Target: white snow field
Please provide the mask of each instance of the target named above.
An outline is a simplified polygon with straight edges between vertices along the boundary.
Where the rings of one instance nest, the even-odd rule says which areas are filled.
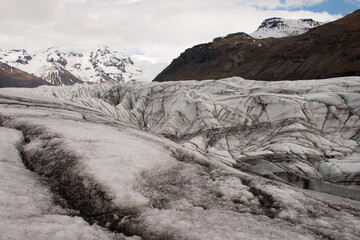
[[[258,239],[360,239],[359,149],[360,77],[353,77],[302,81],[264,82],[233,78],[219,80],[154,83],[126,83],[114,85],[81,85],[57,87],[41,87],[34,89],[0,89],[0,135],[1,139],[0,160],[0,233],[0,239]]]
[[[254,38],[260,39],[263,38],[271,38],[269,37],[278,38],[300,35],[315,27],[322,25],[323,23],[309,19],[285,19],[277,17],[265,19],[256,31],[250,34]]]

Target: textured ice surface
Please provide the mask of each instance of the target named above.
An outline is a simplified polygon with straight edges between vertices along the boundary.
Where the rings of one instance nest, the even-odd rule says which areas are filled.
[[[58,239],[56,240],[65,239],[113,239],[115,235],[95,225],[91,226],[80,217],[75,217],[67,216],[68,212],[61,208],[56,206],[53,202],[52,194],[41,183],[39,178],[33,173],[25,168],[19,153],[23,140],[23,136],[21,132],[16,130],[0,127],[0,213],[0,239]]]
[[[51,221],[60,221],[65,226],[63,234],[78,237],[83,228],[89,228],[88,234],[102,234],[110,238],[114,236],[97,227],[88,225],[84,220],[129,235],[138,235],[145,239],[350,239],[360,238],[359,206],[357,201],[303,189],[308,188],[352,198],[358,198],[359,166],[358,152],[359,136],[359,104],[360,78],[344,78],[310,81],[282,82],[259,82],[236,78],[215,81],[164,83],[130,83],[115,85],[81,85],[69,87],[40,87],[36,89],[0,89],[0,124],[15,137],[5,137],[0,150],[12,149],[22,170],[31,174],[41,174],[46,180],[41,187],[50,203],[40,205],[63,212],[64,216],[51,215]],[[32,225],[30,216],[24,215],[22,223],[13,223],[7,214],[0,223],[7,235],[13,235],[16,224]],[[62,195],[72,212],[77,212],[77,217],[69,217],[67,212],[51,202],[51,194],[47,186],[55,193]],[[25,175],[9,172],[8,183],[19,189],[20,184],[13,175]],[[38,226],[39,234],[56,234],[56,228]],[[1,212],[16,213],[21,204],[4,206]],[[27,166],[33,169],[34,173],[28,172],[20,162],[19,149],[23,154]],[[15,239],[27,238],[26,232],[18,231]],[[32,198],[43,199],[42,194],[33,190]],[[41,186],[34,182],[25,180],[32,187]],[[11,193],[5,192],[5,199],[9,199]],[[331,185],[327,180],[339,185]]]
[[[269,163],[278,174],[282,168],[285,175],[292,175],[314,179],[353,184],[359,181],[359,166],[353,162],[350,173],[347,168],[342,168],[344,174],[332,178],[331,174],[320,175],[318,170],[319,164],[334,158],[340,160],[358,152],[359,108],[360,104],[359,97],[360,86],[359,78],[348,78],[286,82],[267,82],[244,80],[240,78],[233,78],[221,80],[196,82],[192,81],[173,83],[129,83],[121,85],[81,86],[54,88],[43,87],[35,90],[27,90],[38,95],[67,99],[97,109],[107,115],[138,128],[166,136],[187,147],[201,152],[209,157],[221,158],[224,163],[244,162],[268,169]],[[268,164],[259,164],[258,162],[267,162]]]

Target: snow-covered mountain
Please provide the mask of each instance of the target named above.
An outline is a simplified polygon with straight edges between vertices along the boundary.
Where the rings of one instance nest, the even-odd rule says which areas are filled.
[[[135,80],[141,71],[134,63],[131,59],[123,54],[104,46],[89,50],[79,49],[73,50],[67,49],[63,49],[56,47],[51,47],[44,50],[39,50],[32,53],[25,50],[8,50],[0,49],[0,61],[4,62],[10,65],[44,79],[55,85],[71,85],[84,82],[95,83],[110,83],[123,82]]]
[[[291,19],[285,19],[277,17],[273,17],[275,18],[270,18],[263,21],[257,30],[249,35],[257,39],[273,37],[276,38],[299,35],[304,33],[310,29],[319,26],[323,24],[323,23],[316,21],[312,19],[297,19],[299,20]]]
[[[246,80],[236,77],[218,80],[154,83],[131,82],[116,84],[82,85],[55,87],[44,86],[33,89],[0,89],[0,232],[3,239],[119,239],[123,240],[138,239],[230,239],[335,239],[354,240],[360,238],[360,191],[359,187],[360,175],[359,147],[360,139],[360,77],[350,77],[320,80],[271,82]]]

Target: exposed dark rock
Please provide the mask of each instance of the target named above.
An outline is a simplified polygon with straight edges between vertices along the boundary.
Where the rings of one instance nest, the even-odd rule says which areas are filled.
[[[32,60],[32,57],[28,55],[29,56],[24,56],[24,58],[28,61]]]
[[[18,69],[10,66],[4,63],[0,63],[0,87],[36,87],[42,85],[50,85],[52,84],[40,78],[34,76]]]
[[[289,28],[288,23],[287,25],[286,21],[290,21],[285,19],[277,17],[272,18],[266,19],[265,19],[261,24],[258,29],[271,29]],[[305,27],[308,29],[312,28],[311,27],[319,26],[323,23],[321,23],[312,19],[299,19],[298,21],[301,23],[305,23],[310,27]],[[300,35],[298,34],[291,34],[290,32],[290,35]],[[295,21],[297,20],[289,20],[291,21]]]
[[[195,46],[185,51],[154,79],[154,81],[164,81],[218,79],[235,76],[239,76],[247,79],[264,80],[285,80],[318,79],[335,77],[360,75],[360,50],[359,46],[360,32],[360,9],[341,19],[312,29],[302,35],[282,38],[255,39],[244,33],[231,34],[223,38],[217,38],[212,42]]]
[[[54,62],[58,63],[64,67],[67,65],[67,60],[60,55],[62,54],[58,51],[55,51],[56,57],[56,59],[53,58],[55,57],[51,54],[49,54],[46,60],[48,61],[46,62],[49,62],[54,63]]]
[[[45,68],[41,77],[46,80],[55,85],[72,85],[78,83],[84,83],[80,79],[62,67],[54,64],[52,67],[46,68]]]
[[[282,24],[281,18],[273,17],[275,18],[271,18],[264,20],[266,21],[263,21],[259,28],[263,28],[267,26],[272,27],[272,28],[277,27]]]

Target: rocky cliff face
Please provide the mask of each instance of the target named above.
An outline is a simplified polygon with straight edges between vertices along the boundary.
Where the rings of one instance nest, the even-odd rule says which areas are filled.
[[[0,63],[0,87],[36,87],[42,85],[51,85],[51,84],[42,79],[29,74],[16,68],[10,66],[4,63]]]
[[[263,80],[286,80],[315,79],[344,76],[360,75],[360,50],[359,46],[360,32],[360,9],[341,19],[312,29],[304,34],[297,36],[282,38],[255,39],[244,33],[231,34],[223,38],[217,38],[212,42],[195,46],[185,51],[154,79],[154,81],[162,81],[217,79],[234,76],[240,76],[248,79]]]

